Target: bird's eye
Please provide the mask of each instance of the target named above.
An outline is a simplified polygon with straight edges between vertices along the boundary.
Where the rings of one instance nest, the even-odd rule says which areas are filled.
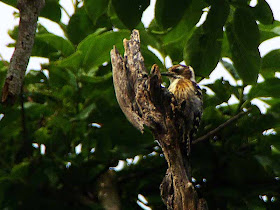
[[[176,73],[178,73],[180,69],[176,68],[172,70]]]

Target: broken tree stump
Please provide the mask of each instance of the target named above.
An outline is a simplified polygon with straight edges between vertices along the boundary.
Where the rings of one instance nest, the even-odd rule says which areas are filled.
[[[176,125],[182,121],[176,117],[177,102],[171,93],[165,88],[161,86],[161,75],[158,66],[154,64],[149,75],[146,70],[143,57],[140,50],[140,38],[139,31],[133,30],[130,40],[124,40],[124,44],[125,52],[123,57],[119,54],[118,50],[114,47],[111,52],[111,59],[113,71],[113,79],[117,100],[123,112],[129,121],[140,131],[144,133],[144,125],[148,127],[152,132],[154,136],[159,142],[168,165],[168,169],[165,177],[160,187],[161,191],[161,196],[168,209],[181,210],[208,209],[205,199],[199,199],[196,191],[191,181],[191,174],[188,174],[183,163],[183,158],[180,147],[180,135]]]

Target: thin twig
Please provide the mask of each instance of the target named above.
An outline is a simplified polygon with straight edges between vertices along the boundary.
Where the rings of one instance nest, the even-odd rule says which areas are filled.
[[[64,11],[68,18],[72,17],[70,15],[65,8],[61,6],[62,10]]]
[[[21,116],[22,130],[22,134],[23,142],[24,144],[27,140],[27,136],[26,123],[25,119],[26,119],[25,115],[24,100],[24,95],[23,86],[21,89],[20,99],[21,109]]]
[[[245,112],[241,112],[228,120],[224,123],[220,125],[216,128],[212,130],[206,134],[198,138],[191,143],[194,144],[195,144],[199,142],[204,141],[208,139],[212,136],[217,133],[221,130],[226,127],[230,124],[236,120],[240,118],[244,115],[250,111],[250,109],[249,109]]]
[[[32,145],[30,141],[30,139],[28,139],[28,134],[26,124],[26,115],[24,105],[24,91],[22,86],[20,96],[21,113],[21,117],[22,135],[22,139],[20,148],[17,153],[16,157],[16,161],[17,163],[21,162],[23,158],[28,157],[32,154]]]
[[[239,101],[240,101],[238,105],[237,114],[238,112],[241,108],[244,102],[245,102],[244,99],[244,91],[245,87],[243,84],[242,87],[239,97]]]

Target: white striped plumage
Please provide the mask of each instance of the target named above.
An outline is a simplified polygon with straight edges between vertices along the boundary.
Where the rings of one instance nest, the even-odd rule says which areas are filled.
[[[167,70],[169,71],[161,74],[164,76],[168,76],[170,83],[168,89],[174,96],[177,102],[179,108],[178,112],[180,116],[181,120],[179,125],[179,129],[182,134],[182,140],[183,144],[187,144],[186,147],[188,147],[187,156],[190,152],[190,147],[191,141],[198,128],[200,120],[202,113],[202,107],[203,103],[202,98],[202,93],[200,89],[195,80],[195,76],[193,68],[190,66],[178,65],[172,66],[172,67]]]

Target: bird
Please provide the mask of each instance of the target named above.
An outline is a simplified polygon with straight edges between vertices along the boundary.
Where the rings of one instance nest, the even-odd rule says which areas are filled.
[[[199,126],[203,110],[203,103],[202,92],[195,79],[195,74],[193,68],[189,66],[179,64],[173,66],[169,68],[167,72],[162,72],[160,75],[169,77],[170,84],[167,90],[173,94],[178,106],[177,115],[176,113],[178,127],[181,138],[181,148],[183,155],[189,157],[191,149],[191,142],[197,131]]]

